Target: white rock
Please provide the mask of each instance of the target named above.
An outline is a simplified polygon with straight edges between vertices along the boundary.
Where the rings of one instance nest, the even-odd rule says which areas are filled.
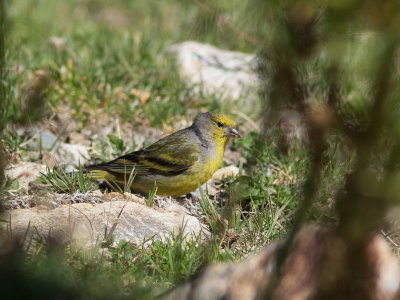
[[[84,165],[88,162],[88,158],[90,157],[88,150],[88,147],[81,145],[76,144],[60,143],[60,144],[55,151],[54,155],[56,160],[58,164],[63,164],[76,166],[80,165]]]
[[[23,189],[28,192],[29,187],[29,183],[34,181],[40,176],[40,172],[46,172],[46,167],[45,165],[28,162],[22,162],[18,164],[13,166],[12,166],[5,170],[5,175],[13,179],[18,180],[19,184],[19,189]]]
[[[212,94],[222,98],[226,97],[232,99],[236,99],[242,96],[248,96],[245,100],[252,100],[256,99],[257,93],[256,89],[258,84],[256,74],[254,71],[256,63],[255,55],[223,50],[217,48],[213,46],[192,41],[189,41],[171,46],[167,51],[175,57],[177,66],[181,76],[187,80],[190,85],[194,86],[196,92],[204,92],[207,94]]]
[[[220,181],[225,178],[230,177],[236,177],[239,173],[239,168],[235,166],[231,165],[223,168],[221,168],[215,172],[212,178],[213,181]]]

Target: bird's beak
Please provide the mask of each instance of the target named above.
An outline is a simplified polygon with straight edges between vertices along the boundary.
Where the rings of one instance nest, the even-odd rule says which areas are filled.
[[[239,132],[238,133],[237,129],[232,127],[233,128],[229,128],[227,134],[229,136],[237,138],[241,138],[241,136]]]

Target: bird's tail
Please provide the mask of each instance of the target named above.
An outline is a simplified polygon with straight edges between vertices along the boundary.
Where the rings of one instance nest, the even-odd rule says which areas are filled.
[[[97,164],[93,165],[87,166],[83,169],[83,173],[87,174],[90,178],[97,179],[110,179],[114,176],[108,172],[106,167],[105,164]]]
[[[91,178],[96,179],[103,179],[109,177],[110,174],[106,171],[98,170],[92,170],[85,173]]]
[[[125,188],[127,184],[126,180],[127,181],[125,177],[123,179],[115,174],[110,170],[109,163],[103,163],[101,164],[91,165],[84,168],[83,172],[87,174],[90,178],[102,181],[102,184],[111,188],[115,191],[121,191]],[[129,186],[131,186],[131,183],[129,183]]]

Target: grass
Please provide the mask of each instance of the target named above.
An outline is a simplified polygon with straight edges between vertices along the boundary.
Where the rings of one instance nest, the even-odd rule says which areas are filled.
[[[168,1],[162,5],[157,1],[150,1],[144,6],[135,1],[131,3],[120,1],[114,5],[115,9],[109,9],[106,1],[99,1],[92,5],[89,0],[78,6],[73,2],[59,6],[46,1],[40,0],[34,7],[27,1],[22,0],[9,5],[12,18],[11,34],[15,40],[7,50],[9,61],[18,63],[9,65],[17,76],[13,87],[16,92],[29,82],[31,70],[44,70],[51,82],[51,88],[45,105],[56,111],[60,106],[69,106],[72,116],[80,121],[83,127],[98,117],[98,110],[103,110],[109,115],[118,115],[123,122],[138,118],[147,118],[153,126],[160,125],[162,120],[172,125],[175,116],[182,116],[189,108],[199,105],[207,109],[220,108],[222,104],[210,95],[205,95],[195,99],[187,86],[178,78],[174,66],[165,61],[165,51],[167,46],[179,41],[187,36],[187,32],[181,32],[178,28],[184,28],[198,8],[195,4],[176,1]],[[126,25],[114,27],[105,15],[112,13],[126,15]],[[147,16],[150,20],[141,21],[144,11],[135,14],[136,9],[149,10]],[[150,93],[146,103],[141,102],[142,93]],[[59,16],[56,27],[53,21],[53,15]],[[170,18],[176,13],[185,18]],[[100,17],[93,12],[92,9],[100,11]],[[187,8],[190,14],[179,13]],[[73,15],[73,19],[65,18],[69,14]],[[159,27],[152,25],[158,23],[164,24]],[[60,41],[54,42],[56,36]]]
[[[222,101],[215,95],[197,94],[180,78],[172,62],[166,59],[165,50],[172,44],[190,39],[210,43],[226,49],[255,53],[258,49],[227,26],[223,26],[208,12],[193,1],[127,1],[84,1],[69,1],[61,3],[48,0],[31,1],[19,0],[7,2],[10,26],[6,50],[8,77],[7,95],[0,127],[6,129],[1,138],[10,156],[15,155],[21,160],[36,160],[27,155],[26,138],[19,135],[17,129],[21,127],[41,126],[47,121],[63,125],[60,140],[67,143],[68,133],[89,131],[97,137],[90,137],[92,152],[91,161],[95,163],[111,159],[141,147],[136,142],[125,138],[121,127],[129,123],[138,135],[147,128],[163,129],[184,120],[189,122],[201,110],[220,110],[230,113],[241,110],[252,119],[256,118],[257,110],[246,105],[246,99],[233,99],[230,103]],[[220,184],[226,196],[209,197],[203,190],[199,199],[204,219],[211,233],[210,239],[203,245],[200,236],[189,238],[179,232],[160,241],[152,238],[151,243],[135,245],[123,240],[117,245],[107,245],[105,249],[77,250],[68,245],[55,250],[48,245],[39,246],[34,255],[27,255],[16,250],[8,253],[13,260],[0,259],[0,265],[10,269],[16,281],[26,288],[20,291],[26,295],[39,295],[36,285],[45,284],[48,289],[53,285],[58,294],[72,297],[93,298],[134,297],[151,298],[190,278],[210,262],[242,260],[270,241],[284,237],[291,230],[296,210],[301,200],[304,181],[311,164],[309,150],[299,142],[288,151],[281,151],[278,133],[266,139],[255,132],[251,132],[232,146],[232,150],[240,151],[245,161],[237,178],[230,178]],[[352,162],[339,147],[346,142],[331,136],[322,168],[323,177],[318,190],[318,199],[309,209],[307,219],[331,222],[335,220],[332,191],[340,188]],[[208,6],[255,39],[261,40],[273,30],[264,26],[258,26],[259,20],[246,18],[249,3],[237,0],[203,1]],[[343,72],[345,80],[343,114],[363,116],[364,87],[365,75],[357,73],[361,58],[349,63]],[[51,184],[56,191],[64,193],[87,192],[96,188],[82,170],[70,174],[62,169],[48,169],[41,177],[42,182]],[[329,63],[322,57],[305,61],[301,71],[307,74],[304,85],[310,92],[310,102],[317,102],[325,97],[327,83],[321,79],[321,71],[328,71]],[[352,55],[365,45],[364,41],[355,40],[348,44]],[[34,118],[25,118],[27,108],[37,108]],[[156,186],[145,203],[152,207]],[[63,113],[67,114],[67,126],[61,121]],[[239,126],[247,127],[248,123],[239,118]],[[9,282],[6,277],[1,277],[0,284]],[[112,253],[110,257],[103,256],[104,251]],[[362,52],[362,58],[371,54]],[[104,134],[97,133],[112,128]],[[131,175],[126,190],[133,179]],[[34,89],[38,94],[28,93]],[[326,44],[326,51],[332,51]]]
[[[158,186],[157,188],[156,182],[155,182],[153,187],[151,191],[150,191],[148,196],[146,200],[146,205],[151,207],[152,205],[153,207],[154,202],[154,198],[157,192]]]
[[[55,191],[62,193],[67,193],[71,194],[76,193],[85,193],[91,191],[95,191],[96,187],[92,179],[89,178],[88,175],[83,173],[81,165],[77,171],[69,172],[59,167],[55,167],[51,170],[47,164],[45,173],[41,173],[41,177],[39,179],[42,184],[51,184]]]

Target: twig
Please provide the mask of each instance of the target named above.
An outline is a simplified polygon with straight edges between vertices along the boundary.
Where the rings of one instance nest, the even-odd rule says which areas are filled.
[[[396,242],[392,240],[388,234],[387,234],[382,230],[381,229],[381,234],[390,242],[396,247],[400,247],[399,246]]]
[[[110,230],[108,234],[105,238],[105,241],[103,242],[107,242],[108,241],[115,230],[121,215],[125,207],[129,201],[129,199],[127,199],[125,203],[121,209]]]
[[[79,212],[89,221],[91,227],[92,233],[93,231],[93,227],[95,227],[96,231],[99,232],[100,232],[99,230],[92,222],[86,214],[77,208],[72,206],[70,206]]]

